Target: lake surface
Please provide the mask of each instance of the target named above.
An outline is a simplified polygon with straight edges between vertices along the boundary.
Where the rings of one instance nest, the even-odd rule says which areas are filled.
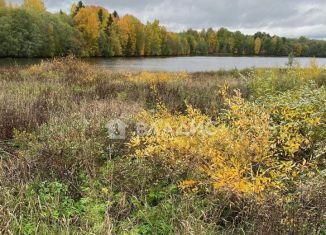
[[[173,72],[178,71],[196,72],[205,71],[211,71],[225,69],[225,70],[232,69],[242,69],[256,67],[256,68],[265,67],[265,68],[272,67],[284,67],[288,61],[288,57],[201,57],[197,56],[195,57],[172,57],[162,58],[164,57],[154,58],[93,58],[83,59],[87,62],[96,66],[119,71],[125,70],[130,71],[140,71],[144,70],[153,71],[169,71]],[[0,59],[0,66],[6,66],[14,64],[19,65],[28,65],[40,63],[42,59]],[[296,58],[295,60],[299,62],[303,66],[308,66],[310,62],[311,58]],[[317,63],[320,65],[326,66],[326,58],[317,58]]]

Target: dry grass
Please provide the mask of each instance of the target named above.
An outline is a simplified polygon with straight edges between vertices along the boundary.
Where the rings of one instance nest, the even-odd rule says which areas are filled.
[[[178,188],[178,183],[187,176],[173,172],[160,161],[132,158],[126,144],[130,140],[114,141],[108,139],[106,125],[109,120],[119,117],[131,126],[135,121],[134,117],[143,110],[151,111],[160,103],[172,114],[186,112],[186,103],[198,109],[204,114],[215,118],[226,108],[220,93],[224,83],[228,83],[230,96],[234,93],[234,89],[239,89],[246,100],[252,98],[253,88],[258,84],[249,82],[255,71],[223,71],[212,73],[179,74],[159,73],[149,73],[144,81],[133,79],[144,75],[140,73],[117,73],[91,66],[73,58],[58,59],[29,67],[18,67],[0,68],[0,234],[222,234],[325,234],[326,192],[325,177],[315,175],[305,181],[305,177],[289,187],[286,193],[273,193],[266,195],[263,200],[254,196],[241,195],[228,192],[210,191],[187,192]],[[319,87],[326,83],[322,71],[315,80]],[[325,134],[321,127],[316,135],[320,141]],[[277,76],[288,76],[287,71],[277,71]],[[323,146],[319,146],[319,155],[324,157]],[[269,86],[273,86],[274,79],[267,80]],[[255,95],[263,94],[262,90],[257,89]],[[276,87],[283,87],[278,82]],[[320,160],[319,165],[325,164]]]

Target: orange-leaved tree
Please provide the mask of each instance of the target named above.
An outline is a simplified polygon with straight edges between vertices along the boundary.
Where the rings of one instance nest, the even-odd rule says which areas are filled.
[[[262,43],[261,39],[258,37],[255,39],[255,43],[254,52],[256,55],[259,55],[261,51]]]

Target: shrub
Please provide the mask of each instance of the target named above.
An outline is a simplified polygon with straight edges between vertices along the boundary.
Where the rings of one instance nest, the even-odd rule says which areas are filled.
[[[317,64],[313,59],[309,67],[297,67],[286,69],[257,69],[251,76],[250,74],[249,84],[248,84],[252,98],[262,97],[266,95],[276,95],[285,92],[289,90],[301,89],[304,85],[308,84],[312,81],[318,81],[319,84],[322,85],[322,74],[324,73],[324,69]]]
[[[199,180],[198,184],[209,188],[211,184],[215,189],[227,189],[241,193],[259,193],[265,189],[266,185],[270,185],[269,178],[267,178],[268,170],[273,162],[269,152],[269,140],[270,136],[268,115],[258,108],[247,103],[238,95],[228,100],[231,110],[226,113],[225,117],[225,122],[221,121],[215,125],[211,124],[211,118],[202,114],[197,110],[188,107],[187,115],[172,115],[163,108],[153,115],[145,112],[140,116],[139,120],[151,126],[155,125],[155,127],[150,135],[144,137],[136,136],[130,141],[130,147],[134,149],[134,156],[158,159],[171,169],[171,174],[179,174],[188,177],[194,177],[190,174],[193,173],[205,176],[206,180],[195,177]]]
[[[301,153],[301,160],[296,160],[293,154],[298,154],[308,150],[313,151],[313,145],[309,139],[318,140],[314,135],[320,135],[321,125],[320,120],[324,116],[311,108],[316,104],[323,105],[325,98],[317,92],[319,98],[312,96],[318,100],[306,102],[294,98],[295,94],[289,93],[291,101],[287,100],[282,107],[282,96],[273,97],[267,102],[270,108],[265,109],[264,105],[257,105],[243,100],[239,94],[231,98],[225,98],[229,109],[218,120],[217,124],[211,124],[212,118],[202,114],[188,106],[187,114],[172,115],[166,109],[159,106],[158,112],[153,114],[145,112],[138,119],[152,128],[145,136],[134,136],[129,145],[134,151],[133,156],[141,158],[157,159],[170,170],[170,174],[177,174],[184,177],[185,181],[181,182],[181,187],[185,188],[189,187],[193,188],[213,186],[216,190],[228,190],[238,193],[255,193],[259,194],[265,191],[286,189],[286,182],[292,182],[297,176],[298,172],[302,175],[308,172],[313,173],[316,168],[317,157],[304,159]],[[303,91],[307,97],[317,91]],[[323,138],[319,138],[319,147],[324,142]],[[189,182],[186,177],[194,178]]]
[[[45,84],[41,82],[22,82],[2,83],[0,99],[0,140],[7,140],[12,138],[14,129],[25,131],[23,130],[29,131],[33,130],[47,121],[52,114],[62,111],[65,104],[65,99],[69,99],[70,94],[68,94],[67,90],[59,84],[55,83],[49,83]]]

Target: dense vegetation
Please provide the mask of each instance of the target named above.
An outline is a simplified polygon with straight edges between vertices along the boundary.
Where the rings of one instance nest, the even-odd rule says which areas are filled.
[[[0,234],[318,234],[326,232],[326,180],[325,176],[326,156],[326,71],[313,63],[310,68],[297,67],[204,73],[115,73],[93,67],[71,58],[41,63],[30,67],[9,67],[0,69]],[[108,123],[117,117],[128,124],[126,140],[115,140],[109,138]],[[146,135],[135,135],[135,125],[140,121],[156,128]]]
[[[62,56],[70,54],[87,57],[94,56],[165,56],[188,55],[252,55],[275,56],[286,56],[290,54],[297,56],[307,56],[326,57],[326,42],[321,40],[312,40],[302,37],[298,39],[290,39],[259,32],[251,36],[245,35],[240,32],[231,32],[224,28],[218,30],[208,29],[200,32],[190,29],[181,33],[168,32],[166,28],[160,25],[158,20],[144,24],[133,16],[127,15],[120,17],[117,12],[109,12],[106,8],[95,6],[86,6],[81,2],[72,5],[70,14],[62,13],[52,14],[47,12],[42,0],[24,0],[23,6],[9,5],[0,0],[0,57],[45,57]]]

